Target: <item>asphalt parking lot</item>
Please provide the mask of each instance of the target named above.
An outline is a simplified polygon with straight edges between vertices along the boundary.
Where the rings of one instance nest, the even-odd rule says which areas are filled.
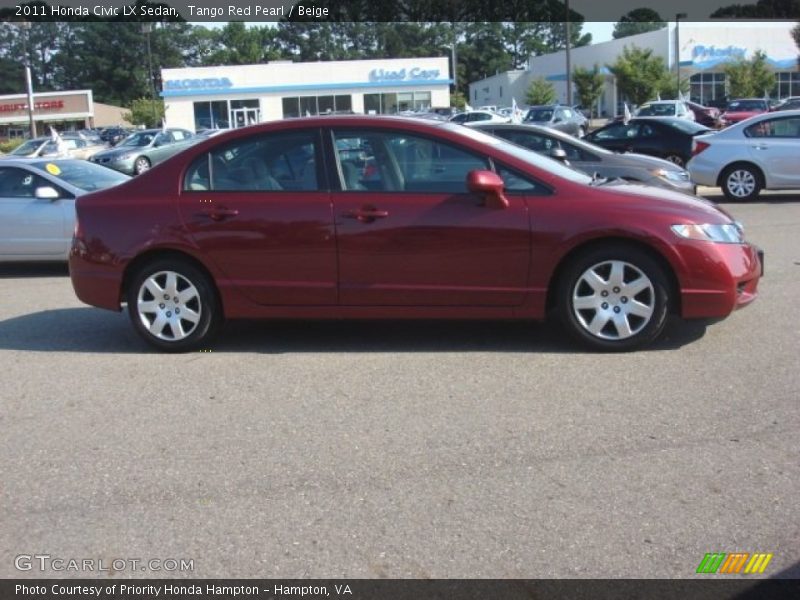
[[[74,296],[64,267],[0,266],[0,505],[0,577],[80,576],[88,573],[16,570],[15,556],[40,554],[67,559],[193,559],[193,572],[124,571],[120,576],[265,577],[489,577],[496,578],[601,577],[691,577],[706,552],[767,552],[775,554],[764,576],[797,575],[800,556],[800,417],[799,404],[800,196],[766,193],[761,203],[724,205],[746,225],[748,237],[766,250],[766,273],[757,303],[715,325],[672,323],[668,336],[651,350],[619,356],[577,351],[554,326],[512,323],[235,323],[227,326],[211,352],[172,356],[153,352],[135,336],[126,316],[81,305]]]

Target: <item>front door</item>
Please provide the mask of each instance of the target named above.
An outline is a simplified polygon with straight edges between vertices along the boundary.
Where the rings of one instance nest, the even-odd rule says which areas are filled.
[[[71,237],[71,221],[67,224],[67,219],[74,210],[74,200],[70,198],[50,199],[40,199],[35,197],[36,188],[45,186],[56,187],[44,178],[19,167],[0,167],[0,255],[9,256],[36,256],[44,259],[61,259],[66,255]]]
[[[180,202],[183,220],[200,249],[224,274],[224,284],[234,286],[259,305],[336,305],[336,247],[332,219],[330,194],[323,183],[324,171],[320,168],[319,131],[313,130],[259,134],[235,141],[198,157],[187,171]]]
[[[342,191],[334,192],[333,200],[338,244],[340,305],[405,306],[515,306],[522,303],[525,295],[529,264],[529,222],[524,198],[509,196],[510,206],[504,209],[487,207],[483,199],[467,192],[465,183],[468,172],[488,168],[487,160],[481,156],[427,137],[386,130],[343,129],[333,132]]]
[[[770,185],[775,188],[785,187],[790,188],[800,187],[800,172],[798,168],[800,152],[800,117],[778,117],[759,122],[748,127],[744,132],[748,137],[749,150],[753,160],[769,175]]]

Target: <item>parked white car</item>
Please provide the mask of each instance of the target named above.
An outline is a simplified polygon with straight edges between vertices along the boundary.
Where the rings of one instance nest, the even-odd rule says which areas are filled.
[[[511,121],[510,117],[505,117],[491,111],[477,110],[458,114],[450,119],[451,122],[468,125],[472,123],[481,122],[489,122],[506,123]]]
[[[751,200],[757,198],[762,189],[800,189],[800,110],[788,110],[774,113],[766,113],[752,117],[716,133],[695,137],[693,143],[693,156],[687,166],[693,181],[700,185],[720,187],[729,200]]]
[[[642,105],[637,109],[634,116],[656,118],[663,117],[680,118],[692,121],[696,120],[694,113],[683,101],[674,100],[651,101]]]

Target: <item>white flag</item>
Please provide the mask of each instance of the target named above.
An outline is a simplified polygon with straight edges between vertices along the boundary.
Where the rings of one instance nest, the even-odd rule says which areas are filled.
[[[467,103],[465,103],[465,107],[464,108],[465,112],[472,112],[473,110],[473,108]]]
[[[161,127],[162,133],[166,133],[167,132],[167,128],[166,119],[164,118],[162,118],[162,129]]]
[[[623,121],[625,124],[629,124],[628,123],[632,117],[631,113],[628,106],[627,102],[625,103],[624,104],[624,117]]]
[[[657,95],[657,101],[661,101],[660,91]]]
[[[306,117],[310,117],[312,116],[309,110],[308,109],[305,111],[305,115]]]
[[[514,97],[512,97],[512,111],[511,118],[514,123],[521,123],[521,111],[518,106]]]
[[[53,126],[50,126],[51,140],[56,146],[56,151],[59,156],[67,156],[68,154],[66,146],[62,137],[58,133]]]

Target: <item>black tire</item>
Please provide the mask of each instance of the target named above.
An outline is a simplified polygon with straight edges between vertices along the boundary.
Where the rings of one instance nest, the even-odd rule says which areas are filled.
[[[134,165],[133,169],[135,175],[139,175],[144,172],[151,168],[151,164],[148,158],[143,156],[141,156],[134,160]]]
[[[204,272],[185,259],[164,257],[141,266],[132,277],[126,293],[129,316],[136,331],[150,344],[161,350],[169,352],[184,352],[207,348],[222,320],[222,310],[213,282]],[[170,286],[169,273],[175,274],[175,286]],[[157,294],[152,293],[158,289],[162,292]],[[184,314],[178,317],[182,309]]]
[[[563,324],[569,333],[582,344],[596,350],[607,351],[628,351],[643,347],[655,341],[662,332],[666,324],[670,303],[670,286],[666,274],[660,264],[645,252],[635,247],[617,244],[611,244],[580,254],[568,264],[559,280],[557,291],[557,310]],[[613,280],[612,268],[619,269],[621,264],[622,284],[616,285]],[[591,279],[600,289],[589,286],[585,277],[591,273],[600,279]],[[650,317],[641,316],[646,308],[650,311]],[[621,333],[618,321],[628,328]],[[586,306],[598,302],[597,309]],[[644,284],[648,284],[640,291],[635,290]],[[630,291],[630,297],[624,294],[626,289]],[[606,275],[605,283],[599,284]],[[604,323],[604,328],[597,330]]]
[[[668,161],[682,168],[685,168],[686,161],[683,157],[676,153],[668,153],[664,158]]]
[[[727,166],[721,177],[721,187],[724,194],[729,201],[751,201],[757,199],[763,186],[761,174],[756,168],[751,165],[744,163]]]

